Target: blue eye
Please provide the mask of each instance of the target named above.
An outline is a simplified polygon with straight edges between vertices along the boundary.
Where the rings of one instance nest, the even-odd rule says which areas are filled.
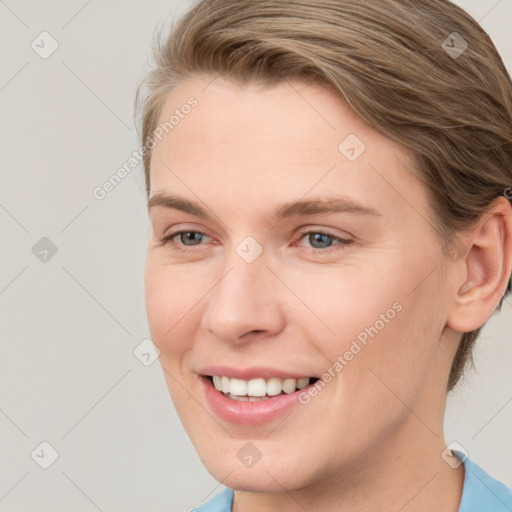
[[[185,245],[199,245],[195,243],[193,242],[200,242],[202,237],[205,235],[202,233],[191,231],[184,231],[179,233],[178,233],[180,241],[181,242]]]
[[[172,233],[163,237],[160,241],[161,245],[166,245],[170,243],[178,250],[183,251],[187,251],[180,246],[192,247],[190,246],[202,245],[200,244],[202,237],[209,236],[204,233],[190,230],[185,230]],[[175,238],[179,238],[179,242],[174,241]]]
[[[343,247],[352,243],[352,240],[344,239],[335,235],[330,234],[319,231],[309,231],[301,233],[302,237],[301,240],[307,237],[308,242],[309,242],[314,250],[318,250],[322,252],[329,252],[323,249],[333,248],[333,241],[342,246]]]

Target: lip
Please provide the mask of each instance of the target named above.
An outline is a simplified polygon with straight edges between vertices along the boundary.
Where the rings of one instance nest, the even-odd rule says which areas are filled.
[[[230,423],[242,425],[259,425],[273,421],[283,416],[294,407],[301,405],[298,399],[300,393],[306,392],[314,383],[302,389],[289,394],[278,395],[262,401],[254,402],[232,400],[216,390],[210,378],[203,374],[200,378],[201,386],[206,398],[208,404],[215,416]],[[260,372],[259,376],[263,376]]]
[[[319,376],[308,374],[288,372],[281,369],[274,369],[266,367],[237,368],[219,365],[214,365],[210,366],[204,367],[197,372],[202,376],[226,376],[230,378],[236,378],[245,380],[249,380],[257,378],[261,378],[268,379],[272,377],[275,377],[283,379],[289,378],[293,378],[297,379],[306,377],[310,378]]]

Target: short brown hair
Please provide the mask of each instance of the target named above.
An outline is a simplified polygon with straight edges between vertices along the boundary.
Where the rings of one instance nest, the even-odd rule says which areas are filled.
[[[471,16],[447,0],[204,0],[197,3],[180,19],[166,39],[156,38],[154,48],[155,67],[137,89],[136,112],[142,111],[142,141],[149,141],[157,125],[162,105],[171,89],[182,79],[205,73],[224,76],[243,83],[254,82],[270,84],[294,78],[312,80],[343,96],[358,116],[384,135],[410,149],[415,158],[413,171],[427,188],[437,230],[447,255],[457,251],[457,234],[471,228],[496,198],[506,194],[512,185],[512,81],[490,37]],[[480,329],[463,334],[449,375],[448,390],[453,389],[472,357],[472,349]],[[149,194],[151,151],[144,155],[146,187]],[[140,101],[142,86],[147,86],[148,94]],[[496,308],[499,312],[509,289]]]

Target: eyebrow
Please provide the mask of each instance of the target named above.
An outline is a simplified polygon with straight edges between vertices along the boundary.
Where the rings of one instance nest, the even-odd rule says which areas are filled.
[[[294,216],[305,216],[319,214],[346,213],[351,213],[361,215],[366,215],[381,216],[382,214],[373,208],[343,196],[329,198],[322,198],[306,200],[300,200],[283,204],[277,207],[272,214],[272,218],[277,221]],[[148,210],[157,207],[169,208],[178,210],[205,219],[213,219],[199,204],[188,199],[173,195],[168,195],[160,193],[155,193],[148,201]]]

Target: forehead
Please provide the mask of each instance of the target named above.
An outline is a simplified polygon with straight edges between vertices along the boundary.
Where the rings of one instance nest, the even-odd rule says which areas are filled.
[[[242,85],[220,78],[202,76],[180,83],[168,96],[161,110],[159,124],[164,125],[174,113],[180,121],[162,135],[153,151],[151,170],[151,191],[179,190],[191,198],[192,193],[234,200],[250,195],[256,204],[264,200],[265,204],[283,202],[287,196],[302,197],[310,191],[317,193],[341,192],[358,200],[373,196],[374,203],[391,203],[386,206],[397,210],[400,195],[413,196],[412,201],[427,204],[423,187],[411,174],[411,152],[374,130],[355,114],[344,99],[320,85],[291,80],[270,86],[253,84]],[[195,108],[179,110],[192,99],[196,102]]]
[[[337,147],[336,141],[348,127],[357,133],[360,138],[381,138],[380,142],[374,139],[372,143],[394,144],[375,132],[353,112],[341,95],[337,95],[323,86],[304,82],[299,80],[289,80],[271,85],[249,83],[244,85],[220,77],[200,76],[180,83],[169,93],[160,113],[159,124],[163,126],[173,113],[193,98],[197,101],[197,105],[169,134],[170,138],[197,144],[203,142],[230,144],[235,141],[239,144],[244,142],[244,134],[270,139],[275,137],[288,138],[290,142],[309,145],[322,141],[326,145]],[[193,123],[199,118],[200,122]],[[192,120],[187,122],[187,117]]]

